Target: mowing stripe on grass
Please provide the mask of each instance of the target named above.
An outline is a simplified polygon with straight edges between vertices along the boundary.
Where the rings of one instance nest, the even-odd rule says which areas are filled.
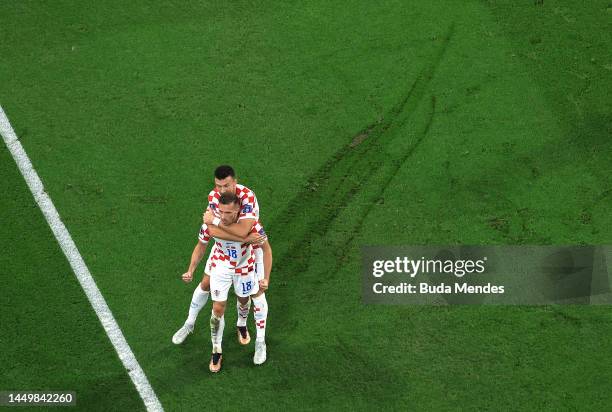
[[[340,245],[328,245],[325,256],[334,262],[334,273],[343,264],[352,242],[377,200],[383,196],[386,189],[399,170],[419,146],[428,133],[433,121],[436,110],[436,96],[431,96],[430,110],[420,123],[413,119],[416,109],[427,94],[428,87],[448,49],[450,42],[454,35],[455,25],[451,24],[432,55],[431,59],[422,69],[397,105],[389,110],[385,117],[367,126],[317,170],[309,180],[305,188],[290,201],[286,210],[271,224],[269,232],[273,234],[277,227],[291,225],[292,236],[288,243],[288,251],[275,261],[276,268],[284,273],[295,274],[306,271],[311,245],[316,237],[324,237],[343,209],[349,206],[358,193],[370,193],[365,204],[353,206],[360,210]],[[398,131],[410,120],[416,136],[398,135]],[[327,253],[338,250],[343,251],[339,256]]]
[[[132,351],[106,302],[68,231],[61,219],[51,199],[45,190],[43,184],[13,129],[4,111],[0,105],[0,132],[19,169],[67,259],[110,340],[136,388],[148,411],[163,411],[163,408],[149,382],[145,374]]]

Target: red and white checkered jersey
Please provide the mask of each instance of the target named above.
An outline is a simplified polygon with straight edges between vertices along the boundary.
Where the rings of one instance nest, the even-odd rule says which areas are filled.
[[[236,184],[236,195],[240,201],[240,212],[237,220],[246,219],[252,219],[259,220],[259,208],[256,196],[252,190],[240,184]],[[215,188],[209,193],[208,200],[208,206],[218,217],[218,209],[220,196],[221,196],[217,188]]]
[[[252,245],[234,241],[214,238],[215,242],[211,253],[212,255],[211,264],[213,268],[219,265],[229,269],[234,269],[236,274],[247,274],[254,270],[255,257]],[[198,238],[201,243],[206,244],[210,241],[211,237],[206,224],[203,224],[200,229]],[[257,221],[252,228],[250,233],[258,233],[265,236],[265,231],[262,225]]]

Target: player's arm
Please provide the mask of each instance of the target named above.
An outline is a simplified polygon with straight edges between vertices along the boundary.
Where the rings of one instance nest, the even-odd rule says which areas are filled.
[[[207,228],[212,237],[220,239],[228,240],[248,244],[260,245],[268,238],[265,234],[263,235],[256,232],[252,232],[247,236],[243,238],[236,236],[231,235],[224,231],[220,228],[214,226]]]
[[[208,230],[212,237],[220,239],[228,240],[242,243],[246,243],[248,238],[244,237],[235,236],[223,230],[222,227],[219,227],[211,225]]]
[[[221,223],[218,228],[231,235],[246,238],[250,233],[252,228],[255,223],[255,219],[242,219],[237,222],[230,225],[225,225]]]
[[[264,270],[264,279],[260,280],[260,289],[264,291],[268,289],[273,258],[272,260],[272,249],[270,245],[269,241],[266,240],[262,245],[263,254]]]
[[[219,222],[215,222],[215,218],[220,219],[214,215],[210,209],[207,209],[204,215],[204,223],[210,228],[215,227],[222,231],[219,238],[229,240],[234,240],[238,238],[236,241],[243,241],[249,234],[252,228],[255,223],[255,219],[251,218],[241,219],[236,223],[229,225],[225,225]],[[233,236],[234,238],[223,237],[226,236]],[[218,223],[218,225],[214,224]]]
[[[202,242],[203,241],[198,241],[192,253],[190,263],[187,271],[182,276],[182,280],[187,283],[187,282],[191,282],[193,278],[193,274],[204,255],[206,251],[207,244]]]
[[[204,255],[206,251],[207,245],[210,239],[210,234],[206,225],[202,225],[198,234],[198,241],[193,251],[188,269],[182,276],[182,280],[187,283],[192,281],[194,272]]]

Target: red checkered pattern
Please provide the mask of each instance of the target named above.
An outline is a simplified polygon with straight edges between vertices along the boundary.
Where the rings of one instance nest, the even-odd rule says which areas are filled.
[[[265,231],[263,227],[259,221],[257,221],[253,226],[250,233],[256,233],[265,234]],[[252,248],[255,249],[261,248],[261,246],[259,245],[252,245]]]
[[[203,224],[200,229],[198,236],[199,241],[205,244],[207,244],[209,241],[211,237],[206,224]]]
[[[236,195],[240,200],[241,209],[238,220],[245,219],[259,219],[259,208],[256,196],[253,191],[243,185],[237,184],[236,187]],[[217,215],[217,209],[219,204],[220,194],[217,188],[215,188],[209,193],[208,200],[209,207]]]
[[[258,233],[265,234],[264,228],[263,227],[259,221],[257,221],[253,226],[251,230],[251,233]]]
[[[262,329],[265,327],[265,320],[260,320],[256,321],[256,327]]]
[[[221,264],[227,267],[233,268],[235,274],[246,275],[254,271],[254,266],[255,258],[251,248],[248,248],[248,245],[243,245],[245,253],[244,252],[240,258],[231,259],[233,258],[224,251],[223,245],[218,239],[213,250],[213,255],[211,261],[212,267],[216,267],[217,262],[224,262],[219,264]],[[247,253],[248,251],[248,257],[246,257]]]
[[[246,275],[254,271],[255,257],[254,250],[255,246],[227,240],[215,238],[215,243],[209,263],[209,270],[216,267],[218,264],[234,270],[235,274]],[[200,229],[198,236],[199,242],[206,244],[210,241],[211,237],[207,224],[203,224]],[[255,233],[265,234],[263,227],[259,222],[256,222],[250,232]]]

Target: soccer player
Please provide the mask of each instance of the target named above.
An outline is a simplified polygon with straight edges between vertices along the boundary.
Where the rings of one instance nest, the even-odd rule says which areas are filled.
[[[212,352],[209,368],[211,372],[219,372],[222,362],[222,337],[225,323],[224,315],[229,288],[233,286],[239,302],[245,305],[251,295],[255,305],[255,318],[257,326],[257,333],[254,358],[254,364],[261,364],[266,361],[265,325],[267,318],[267,306],[261,306],[259,300],[268,286],[272,262],[272,250],[267,240],[262,243],[262,247],[265,271],[264,278],[258,282],[254,269],[255,258],[252,245],[247,243],[224,240],[215,237],[215,244],[213,248],[211,263],[206,268],[207,273],[210,277],[210,285],[212,292],[213,307],[210,322],[211,330]],[[232,193],[225,193],[219,197],[218,211],[224,224],[229,224],[237,221],[240,208],[239,199]],[[191,274],[203,256],[211,234],[207,225],[203,223],[198,237],[199,241],[193,252],[190,267]],[[265,235],[263,227],[257,221],[250,232]]]
[[[255,256],[255,270],[258,280],[262,280],[265,272],[263,257],[263,253],[259,245],[266,237],[251,234],[252,227],[259,218],[259,206],[254,192],[242,185],[238,184],[232,166],[223,165],[216,168],[214,175],[215,188],[208,195],[208,207],[203,219],[212,236],[228,240],[252,243]],[[174,335],[172,339],[173,343],[178,344],[183,343],[189,334],[193,332],[198,313],[206,304],[210,295],[210,279],[206,272],[200,283],[196,288],[193,294],[189,315],[185,323]],[[240,200],[240,211],[237,222],[225,225],[220,219],[218,209],[220,196],[225,193],[234,193]],[[251,303],[250,299],[245,303],[237,302],[237,335],[240,344],[245,345],[251,341],[246,325]],[[263,293],[258,299],[256,310],[260,311],[267,307],[266,297]],[[213,254],[211,253],[206,263],[206,268],[210,267]],[[183,279],[191,278],[193,273],[188,271],[183,275]]]

